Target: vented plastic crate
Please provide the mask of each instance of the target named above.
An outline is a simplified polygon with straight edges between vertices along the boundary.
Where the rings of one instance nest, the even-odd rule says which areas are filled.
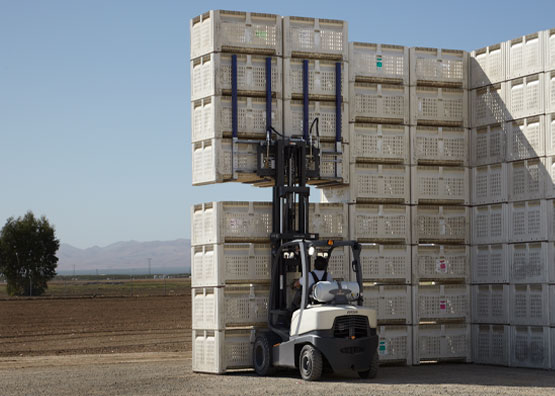
[[[413,326],[413,364],[416,365],[428,361],[449,361],[454,360],[467,362],[471,362],[471,330],[470,325],[464,324],[444,324],[442,325],[417,325]]]
[[[550,71],[555,70],[555,28],[554,28],[543,31],[544,35],[544,43],[545,47],[544,52],[544,56],[545,70]],[[555,367],[555,360],[553,363]]]
[[[549,295],[550,317],[550,324],[552,327],[555,326],[555,285],[549,285]],[[551,266],[553,266],[553,255],[551,258]],[[555,351],[555,345],[553,345],[554,353]],[[552,342],[555,342],[555,339],[552,338]],[[552,362],[552,364],[555,363],[555,362]],[[552,356],[555,357],[555,355]]]
[[[546,114],[545,119],[546,144],[546,155],[555,155],[555,111],[554,113]]]
[[[460,126],[465,127],[469,127],[468,112],[468,96],[466,90],[457,88],[442,88],[417,86],[410,88],[410,104],[411,108],[410,125]]]
[[[509,232],[508,228],[509,222],[509,210],[507,204],[493,204],[489,205],[477,206],[472,208],[472,244],[490,244],[507,243],[509,236]]]
[[[348,240],[348,206],[341,203],[311,203],[309,206],[309,218],[310,224],[309,229],[311,232],[318,233],[321,239],[339,239]]]
[[[406,245],[362,244],[362,248],[360,258],[363,280],[370,282],[382,282],[402,284],[409,284],[411,277],[411,245]],[[356,279],[355,274],[352,272],[351,279]]]
[[[499,163],[497,164],[481,166],[472,169],[472,205],[479,205],[495,203],[508,202],[508,183],[507,179],[508,175],[508,164],[504,163]]]
[[[367,204],[354,204],[349,206],[349,213],[350,239],[354,239],[360,242],[388,242],[410,244],[410,221],[411,216],[410,206],[404,205],[389,205]]]
[[[469,279],[470,263],[470,248],[467,246],[451,245],[418,245],[412,247],[412,280],[415,285],[420,282],[433,281],[460,281],[467,283]]]
[[[546,155],[545,146],[545,117],[542,115],[533,117],[525,118],[508,122],[505,127],[507,134],[507,161],[513,161],[541,157]]]
[[[411,175],[409,166],[393,164],[371,164],[364,163],[350,165],[351,200],[355,202],[385,202],[410,203],[410,195]]]
[[[548,369],[550,365],[550,331],[549,327],[517,326],[511,326],[511,355],[510,366],[515,367],[540,368]]]
[[[259,13],[217,10],[213,10],[193,18],[190,23],[191,47],[190,57],[193,59],[212,52],[259,53],[281,55],[282,51],[282,21],[279,15]]]
[[[349,77],[349,81],[394,83],[405,85],[409,85],[409,51],[408,47],[396,45],[356,42],[349,42],[349,60],[350,64]]]
[[[191,211],[191,246],[230,242],[243,242],[268,241],[272,230],[272,204],[268,202],[225,201],[227,202],[209,202],[192,206]]]
[[[378,331],[379,341],[378,347],[379,361],[382,363],[398,363],[410,365],[412,364],[412,330],[411,326],[401,325],[390,325],[386,326],[379,326],[377,330]]]
[[[509,203],[509,242],[512,243],[538,241],[545,241],[550,239],[553,231],[553,201],[539,200],[535,201],[528,201]]]
[[[317,58],[322,59],[327,58],[343,60],[348,60],[348,25],[346,21],[339,20],[289,16],[283,17],[284,42],[283,46],[284,52],[284,57],[289,58],[293,57],[310,58]]]
[[[510,279],[511,283],[555,283],[555,259],[552,248],[553,243],[543,242],[532,242],[534,243],[514,244],[509,245],[510,272],[511,276]]]
[[[397,85],[377,84],[361,82],[353,83],[352,81],[349,85],[350,104],[351,102],[349,122],[364,122],[385,123],[408,124],[410,119],[409,104],[409,87],[405,86]]]
[[[505,244],[497,244],[493,245],[487,245],[471,246],[471,260],[472,282],[477,284],[492,283],[509,283],[509,245]]]
[[[255,329],[232,329],[228,330],[192,330],[192,370],[195,372],[201,372],[221,374],[232,369],[243,369],[252,367],[252,352],[255,339]]]
[[[244,244],[214,244],[191,247],[191,287],[222,286],[233,283],[245,283],[270,282],[271,254],[271,248],[269,244],[257,244],[248,243]]]
[[[484,284],[482,285],[472,286],[472,323],[495,324],[509,324],[509,286],[501,284]]]
[[[469,179],[470,173],[469,168],[462,167],[442,166],[428,166],[420,165],[411,167],[411,183],[412,191],[411,204],[438,204],[442,203],[457,204],[462,204],[466,205],[470,203],[470,186]]]
[[[481,364],[509,366],[510,360],[510,326],[482,324],[472,326],[473,363]]]
[[[410,49],[410,85],[431,85],[449,87],[456,87],[467,88],[468,84],[468,52],[460,50],[414,47]]]
[[[545,198],[545,191],[547,174],[545,167],[545,161],[539,158],[508,163],[509,197],[509,201],[518,201],[540,199]]]
[[[469,208],[461,206],[441,206],[419,205],[412,208],[412,243],[416,244],[429,243],[454,243],[469,244]]]
[[[350,274],[351,263],[350,256],[350,247],[345,247],[343,248],[335,248],[332,253],[331,257],[328,257],[328,265],[327,270],[332,276],[334,280],[349,280]],[[327,249],[317,249],[318,255],[323,255],[327,258]]]
[[[545,157],[545,179],[546,184],[545,188],[546,192],[546,198],[555,198],[555,155]]]
[[[444,285],[416,285],[412,287],[413,291],[413,320],[415,324],[420,322],[450,320],[470,321],[470,291],[468,285],[460,284],[446,284]]]
[[[363,290],[364,306],[369,307],[376,310],[378,323],[383,324],[391,324],[396,323],[411,324],[411,287],[402,285],[364,285]]]
[[[192,142],[196,142],[212,138],[232,137],[232,101],[230,96],[212,96],[192,102],[191,118],[192,124]],[[238,107],[237,115],[238,135],[241,138],[265,138],[266,134],[266,102],[265,98],[253,97],[238,97],[237,103]],[[272,126],[279,131],[283,130],[282,118],[283,110],[283,101],[276,99],[272,99]]]
[[[550,337],[551,345],[551,369],[555,369],[555,328],[551,328],[551,339]]]
[[[545,98],[545,113],[550,113],[555,112],[555,70],[553,71],[549,71],[544,74]]]
[[[349,140],[351,145],[351,162],[362,162],[399,163],[410,164],[410,156],[409,127],[401,125],[375,124],[357,123],[353,124],[349,124],[350,134]]]
[[[471,136],[471,144],[470,148],[471,158],[471,166],[478,166],[505,162],[506,140],[505,128],[506,124],[502,123],[472,129]]]
[[[231,95],[232,85],[232,54],[220,53],[212,53],[191,60],[191,97],[192,101],[215,95]],[[264,96],[266,92],[266,60],[267,56],[257,55],[237,54],[237,89],[239,95],[248,96]],[[280,58],[271,56],[271,85],[272,93],[275,98],[281,98],[282,88],[282,63]]]
[[[509,80],[543,71],[544,62],[543,60],[544,56],[543,52],[544,48],[544,36],[541,31],[535,33],[520,37],[507,41],[507,79]]]
[[[468,166],[469,148],[469,130],[463,128],[449,127],[417,126],[413,126],[410,128],[412,160],[411,164],[440,164]]]
[[[245,286],[233,286],[217,287],[195,288],[191,288],[192,300],[192,328],[198,330],[223,330],[230,327],[260,325],[264,326],[267,322],[269,295],[269,286],[263,285],[250,285]]]
[[[511,325],[532,325],[545,326],[549,325],[549,286],[545,284],[510,284],[510,321]]]
[[[336,96],[336,61],[328,60],[306,60],[308,63],[308,94],[310,100],[335,100]],[[290,58],[283,59],[284,79],[284,99],[303,99],[303,65],[304,59]],[[344,62],[340,62],[341,66],[341,77],[340,75],[341,93],[343,102],[348,102],[348,63]]]
[[[325,141],[335,141],[336,137],[336,106],[335,102],[325,101],[309,101],[308,129],[310,134],[310,127],[314,120],[318,117],[318,128],[320,138]],[[288,136],[293,136],[298,137],[303,136],[303,100],[286,100],[284,103],[284,113],[285,117],[284,124],[284,133]],[[341,108],[341,128],[340,135],[343,142],[348,142],[349,138],[349,128],[348,121],[349,107],[348,103],[342,103]],[[316,138],[316,124],[312,131],[312,136]]]
[[[529,117],[543,114],[545,110],[544,106],[545,92],[545,82],[543,73],[532,75],[511,80],[507,82],[506,91],[507,120],[513,120],[525,117]]]
[[[493,45],[492,45],[473,51],[472,52],[470,58],[470,71],[471,87],[472,89],[489,85],[507,80],[506,75],[506,43],[505,42]]]
[[[506,98],[507,82],[502,82],[475,89],[470,91],[470,100],[472,112],[472,127],[478,127],[500,123],[504,122],[508,117],[508,108],[506,102]]]

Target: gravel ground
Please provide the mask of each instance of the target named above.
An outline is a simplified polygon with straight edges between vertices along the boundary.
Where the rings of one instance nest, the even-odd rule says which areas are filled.
[[[421,395],[465,395],[528,395],[532,396],[555,395],[555,374],[551,371],[517,369],[487,366],[458,364],[427,365],[416,367],[383,367],[375,380],[362,380],[353,378],[333,377],[314,383],[303,382],[295,371],[285,371],[273,378],[261,378],[250,372],[235,373],[221,376],[191,373],[191,353],[147,352],[104,355],[85,355],[10,357],[0,358],[0,394],[13,396],[34,395],[137,395],[242,395],[246,394],[267,395],[288,395],[292,394],[315,395]]]

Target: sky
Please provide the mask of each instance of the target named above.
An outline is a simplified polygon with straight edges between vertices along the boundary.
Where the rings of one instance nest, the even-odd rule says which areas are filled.
[[[189,19],[211,9],[229,9],[348,20],[349,40],[470,50],[555,26],[555,1],[389,1],[282,1],[277,2],[243,1],[146,1],[134,0],[56,1],[0,0],[0,226],[11,216],[18,217],[31,210],[38,215],[44,215],[55,225],[58,238],[63,242],[82,248],[129,240],[170,240],[190,237],[190,206],[196,203],[217,200],[270,200],[272,191],[235,183],[198,187],[191,186]]]

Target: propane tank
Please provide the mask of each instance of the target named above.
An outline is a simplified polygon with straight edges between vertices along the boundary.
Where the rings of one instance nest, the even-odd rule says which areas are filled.
[[[360,291],[359,284],[356,282],[322,281],[318,281],[313,287],[312,294],[313,299],[321,303],[327,303],[333,301],[336,295],[344,295],[348,301],[352,301],[358,299]]]

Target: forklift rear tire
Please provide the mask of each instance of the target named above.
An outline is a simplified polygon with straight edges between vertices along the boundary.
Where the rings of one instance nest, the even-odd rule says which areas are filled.
[[[374,354],[370,364],[370,368],[367,370],[358,372],[360,378],[365,379],[372,379],[376,377],[378,372],[379,360],[377,350]]]
[[[272,364],[272,344],[270,338],[267,334],[261,334],[256,337],[253,348],[253,365],[257,374],[262,376],[266,376],[271,375],[275,372],[275,368]]]
[[[307,343],[302,349],[299,356],[299,369],[302,379],[308,381],[317,381],[321,377],[323,366],[323,358],[321,352],[313,346]]]

